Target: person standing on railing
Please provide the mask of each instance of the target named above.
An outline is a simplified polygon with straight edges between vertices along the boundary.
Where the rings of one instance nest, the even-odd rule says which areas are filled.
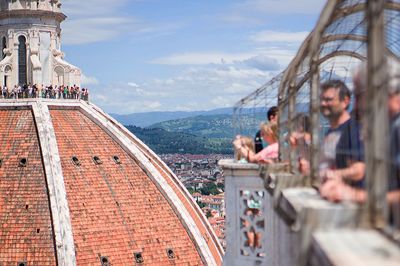
[[[4,87],[3,86],[2,92],[4,99],[9,98],[9,90],[7,86],[5,84]]]
[[[35,83],[32,87],[33,93],[33,98],[36,98],[37,96],[37,86]]]
[[[14,87],[12,93],[14,99],[18,99],[18,89],[17,85],[14,85]]]
[[[278,122],[278,107],[274,106],[270,108],[267,113],[267,118],[269,122],[279,123]],[[261,130],[258,130],[254,138],[255,148],[255,152],[257,153],[263,150],[263,139],[261,135]]]
[[[59,99],[59,85],[55,85],[54,88],[54,99]]]
[[[32,88],[31,84],[29,84],[28,89],[28,97],[31,98],[33,97],[33,86]]]
[[[63,98],[64,99],[66,99],[67,95],[67,92],[68,90],[66,86],[63,86],[63,92],[62,90]]]
[[[43,84],[39,84],[38,86],[37,84],[37,94],[38,98],[42,98],[44,96],[42,94]]]
[[[87,88],[85,88],[83,94],[83,100],[88,101],[89,101],[89,89]]]
[[[6,99],[7,98],[7,94],[8,90],[6,86],[4,86],[3,88],[2,86],[2,90],[1,88],[3,98]]]
[[[17,93],[18,97],[16,98],[22,98],[23,97],[22,94],[23,91],[21,85],[18,85],[17,89]]]
[[[22,87],[22,97],[24,98],[28,98],[28,94],[29,96],[28,91],[28,85],[26,84],[25,83]]]

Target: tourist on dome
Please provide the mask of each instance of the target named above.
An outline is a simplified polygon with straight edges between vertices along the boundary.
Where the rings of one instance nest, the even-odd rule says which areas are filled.
[[[386,197],[391,211],[390,216],[391,222],[400,226],[400,140],[400,65],[396,59],[388,58],[388,76],[387,80],[388,88],[388,110],[390,121],[389,135],[390,159],[389,168],[388,191]],[[340,180],[331,179],[327,181],[320,189],[321,195],[331,201],[338,201],[349,200],[357,202],[365,202],[367,198],[367,194],[364,189],[356,188],[350,186]],[[365,95],[367,76],[366,65],[362,65],[359,69],[354,79],[355,91],[358,96],[356,99],[356,110],[359,115],[362,111],[365,104]]]
[[[13,91],[13,97],[14,99],[18,99],[18,89],[17,85],[15,85]]]
[[[299,172],[301,173],[310,174],[309,164],[311,153],[311,124],[310,117],[304,113],[300,113],[296,115],[293,121],[294,125],[294,130],[286,137],[291,149],[295,151],[297,159]]]
[[[270,108],[267,113],[267,118],[269,122],[279,123],[278,122],[278,107],[276,106],[274,106]],[[257,153],[261,151],[264,147],[263,144],[263,140],[261,134],[261,130],[258,130],[254,138],[255,148],[255,152]]]
[[[365,165],[364,160],[364,148],[361,139],[361,133],[359,124],[350,114],[348,110],[350,105],[351,93],[345,83],[339,80],[331,80],[321,85],[320,106],[320,110],[323,116],[328,120],[330,127],[324,138],[321,149],[321,158],[319,168],[319,174],[323,181],[330,179],[339,179],[354,187],[362,188],[364,184]]]
[[[23,98],[23,89],[21,85],[18,85],[17,91],[18,97],[16,98]]]
[[[2,86],[1,92],[2,90],[2,95],[4,99],[8,98],[8,90],[6,86],[4,86],[3,88]],[[0,87],[1,89],[1,85]]]
[[[31,98],[33,97],[33,86],[32,88],[31,84],[29,84],[28,89],[28,97]]]
[[[323,139],[320,152],[319,175],[321,182],[321,193],[324,197],[329,189],[331,179],[344,184],[350,188],[364,188],[365,171],[364,152],[364,146],[362,141],[360,123],[350,114],[349,109],[351,98],[351,93],[345,83],[339,80],[331,80],[321,85],[320,104],[320,109],[321,113],[328,122],[330,126]],[[309,160],[299,160],[299,170],[304,174],[310,174]],[[355,103],[356,107],[360,104]]]
[[[64,86],[63,95],[63,99],[67,99],[68,91],[68,86]]]
[[[33,91],[33,96],[31,97],[35,98],[38,97],[38,89],[36,84],[35,83],[32,87]]]
[[[11,86],[6,89],[8,89],[8,93],[7,94],[8,98],[12,98],[13,96],[13,89]]]
[[[89,100],[89,89],[87,88],[82,88],[82,98],[80,99],[87,101]]]
[[[242,140],[242,136],[237,136],[233,143],[236,150],[241,156],[246,158],[248,162],[255,163],[274,163],[278,158],[279,151],[278,136],[278,127],[276,123],[271,122],[269,123],[262,124],[261,129],[261,135],[264,140],[270,144],[268,146],[257,153],[247,147]]]
[[[250,151],[254,152],[255,148],[254,141],[251,137],[245,136],[241,136],[240,139],[241,145]],[[236,161],[238,161],[240,163],[248,163],[247,157],[242,155],[242,153],[238,152],[237,151],[235,155]]]

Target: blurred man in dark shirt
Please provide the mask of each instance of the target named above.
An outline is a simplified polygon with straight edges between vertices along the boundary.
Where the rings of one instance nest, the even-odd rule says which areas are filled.
[[[267,113],[267,118],[269,122],[279,123],[278,122],[278,107],[276,106],[274,106],[270,108]],[[261,135],[261,131],[259,130],[256,134],[254,139],[255,145],[255,153],[257,153],[264,149],[262,139],[263,141],[263,139]]]

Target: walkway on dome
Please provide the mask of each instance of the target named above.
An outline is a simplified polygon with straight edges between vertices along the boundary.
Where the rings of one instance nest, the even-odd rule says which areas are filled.
[[[82,100],[89,101],[89,97],[90,93],[88,88],[81,88],[78,86],[63,86],[65,85],[57,86],[35,86],[37,85],[30,86],[25,85],[23,86],[16,86],[8,88],[5,85],[4,87],[0,86],[0,92],[1,94],[0,99],[32,99],[41,98],[46,99],[69,100]]]

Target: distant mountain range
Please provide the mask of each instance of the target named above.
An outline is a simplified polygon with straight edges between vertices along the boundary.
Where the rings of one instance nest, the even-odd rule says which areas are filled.
[[[234,131],[232,119],[232,115],[222,114],[216,115],[202,115],[191,117],[160,122],[152,125],[147,128],[160,128],[170,132],[181,132],[198,136],[202,136],[208,138],[230,138],[234,135]]]
[[[111,114],[111,116],[118,120],[121,123],[125,125],[133,125],[139,127],[147,127],[160,122],[179,119],[198,116],[202,115],[206,116],[211,115],[218,115],[222,114],[229,115],[233,116],[233,108],[221,108],[208,111],[195,111],[187,112],[183,111],[171,112],[153,112],[135,113],[123,115],[117,114]]]
[[[145,128],[134,126],[127,126],[127,128],[157,153],[161,154],[170,153],[175,153],[208,154],[212,153],[227,154],[233,154],[232,141],[235,135],[235,129],[233,125],[233,116],[230,114],[212,114],[210,115],[202,115],[160,122]],[[258,126],[254,127],[254,120],[260,121],[255,123],[258,125],[265,116],[265,113],[256,113],[242,117],[244,121],[249,121],[244,126],[240,132],[243,135],[248,135],[253,136],[257,130]]]
[[[240,119],[234,126],[233,108],[222,108],[209,111],[179,112],[157,112],[137,113],[126,115],[110,114],[132,132],[158,154],[168,153],[175,153],[208,154],[212,153],[229,154],[233,154],[232,141],[236,133],[243,135],[254,136],[258,129],[261,122],[265,121],[266,115],[266,108],[242,109],[240,113]],[[299,113],[308,110],[308,103],[298,103],[295,108]]]

